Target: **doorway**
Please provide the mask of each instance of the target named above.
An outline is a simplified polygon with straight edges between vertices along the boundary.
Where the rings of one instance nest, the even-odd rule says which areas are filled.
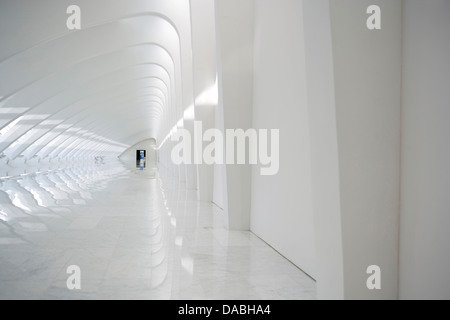
[[[145,169],[146,165],[146,150],[137,150],[136,153],[136,167],[141,170]]]

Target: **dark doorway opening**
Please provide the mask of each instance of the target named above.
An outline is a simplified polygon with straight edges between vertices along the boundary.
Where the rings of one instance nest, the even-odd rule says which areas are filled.
[[[136,167],[142,170],[143,169],[146,167],[146,150],[137,150],[136,153]]]

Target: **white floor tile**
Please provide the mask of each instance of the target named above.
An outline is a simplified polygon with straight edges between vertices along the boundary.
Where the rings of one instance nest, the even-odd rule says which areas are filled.
[[[95,167],[81,170],[73,169],[6,181],[0,185],[0,210],[2,214],[0,222],[0,299],[261,299],[315,299],[315,282],[251,232],[225,230],[212,204],[196,201],[194,192],[186,191],[178,182],[156,176],[152,179],[143,172],[136,173],[122,167]],[[82,290],[67,290],[67,268],[70,264],[81,267]]]

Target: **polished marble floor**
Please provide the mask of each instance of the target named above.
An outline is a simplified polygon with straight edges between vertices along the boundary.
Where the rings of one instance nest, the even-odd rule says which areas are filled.
[[[222,213],[210,203],[195,201],[195,195],[173,179],[163,178],[161,174],[128,169],[117,163],[106,165],[95,165],[83,168],[75,168],[0,180],[0,299],[234,299],[238,300],[257,299],[315,299],[315,282],[251,232],[229,231],[222,227]],[[81,290],[67,289],[67,268],[74,265],[81,269]]]

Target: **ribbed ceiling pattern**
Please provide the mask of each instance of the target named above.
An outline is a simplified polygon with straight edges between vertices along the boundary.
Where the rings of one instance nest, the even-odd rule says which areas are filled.
[[[53,159],[82,158],[104,154],[119,154],[137,142],[148,138],[163,139],[177,121],[183,110],[182,63],[190,49],[189,2],[182,0],[143,0],[139,1],[109,0],[90,0],[72,2],[57,0],[31,1],[19,0],[1,0],[0,8],[0,156],[8,161],[38,159]],[[67,15],[66,10],[71,3],[81,7],[81,30],[68,30],[66,26]]]

